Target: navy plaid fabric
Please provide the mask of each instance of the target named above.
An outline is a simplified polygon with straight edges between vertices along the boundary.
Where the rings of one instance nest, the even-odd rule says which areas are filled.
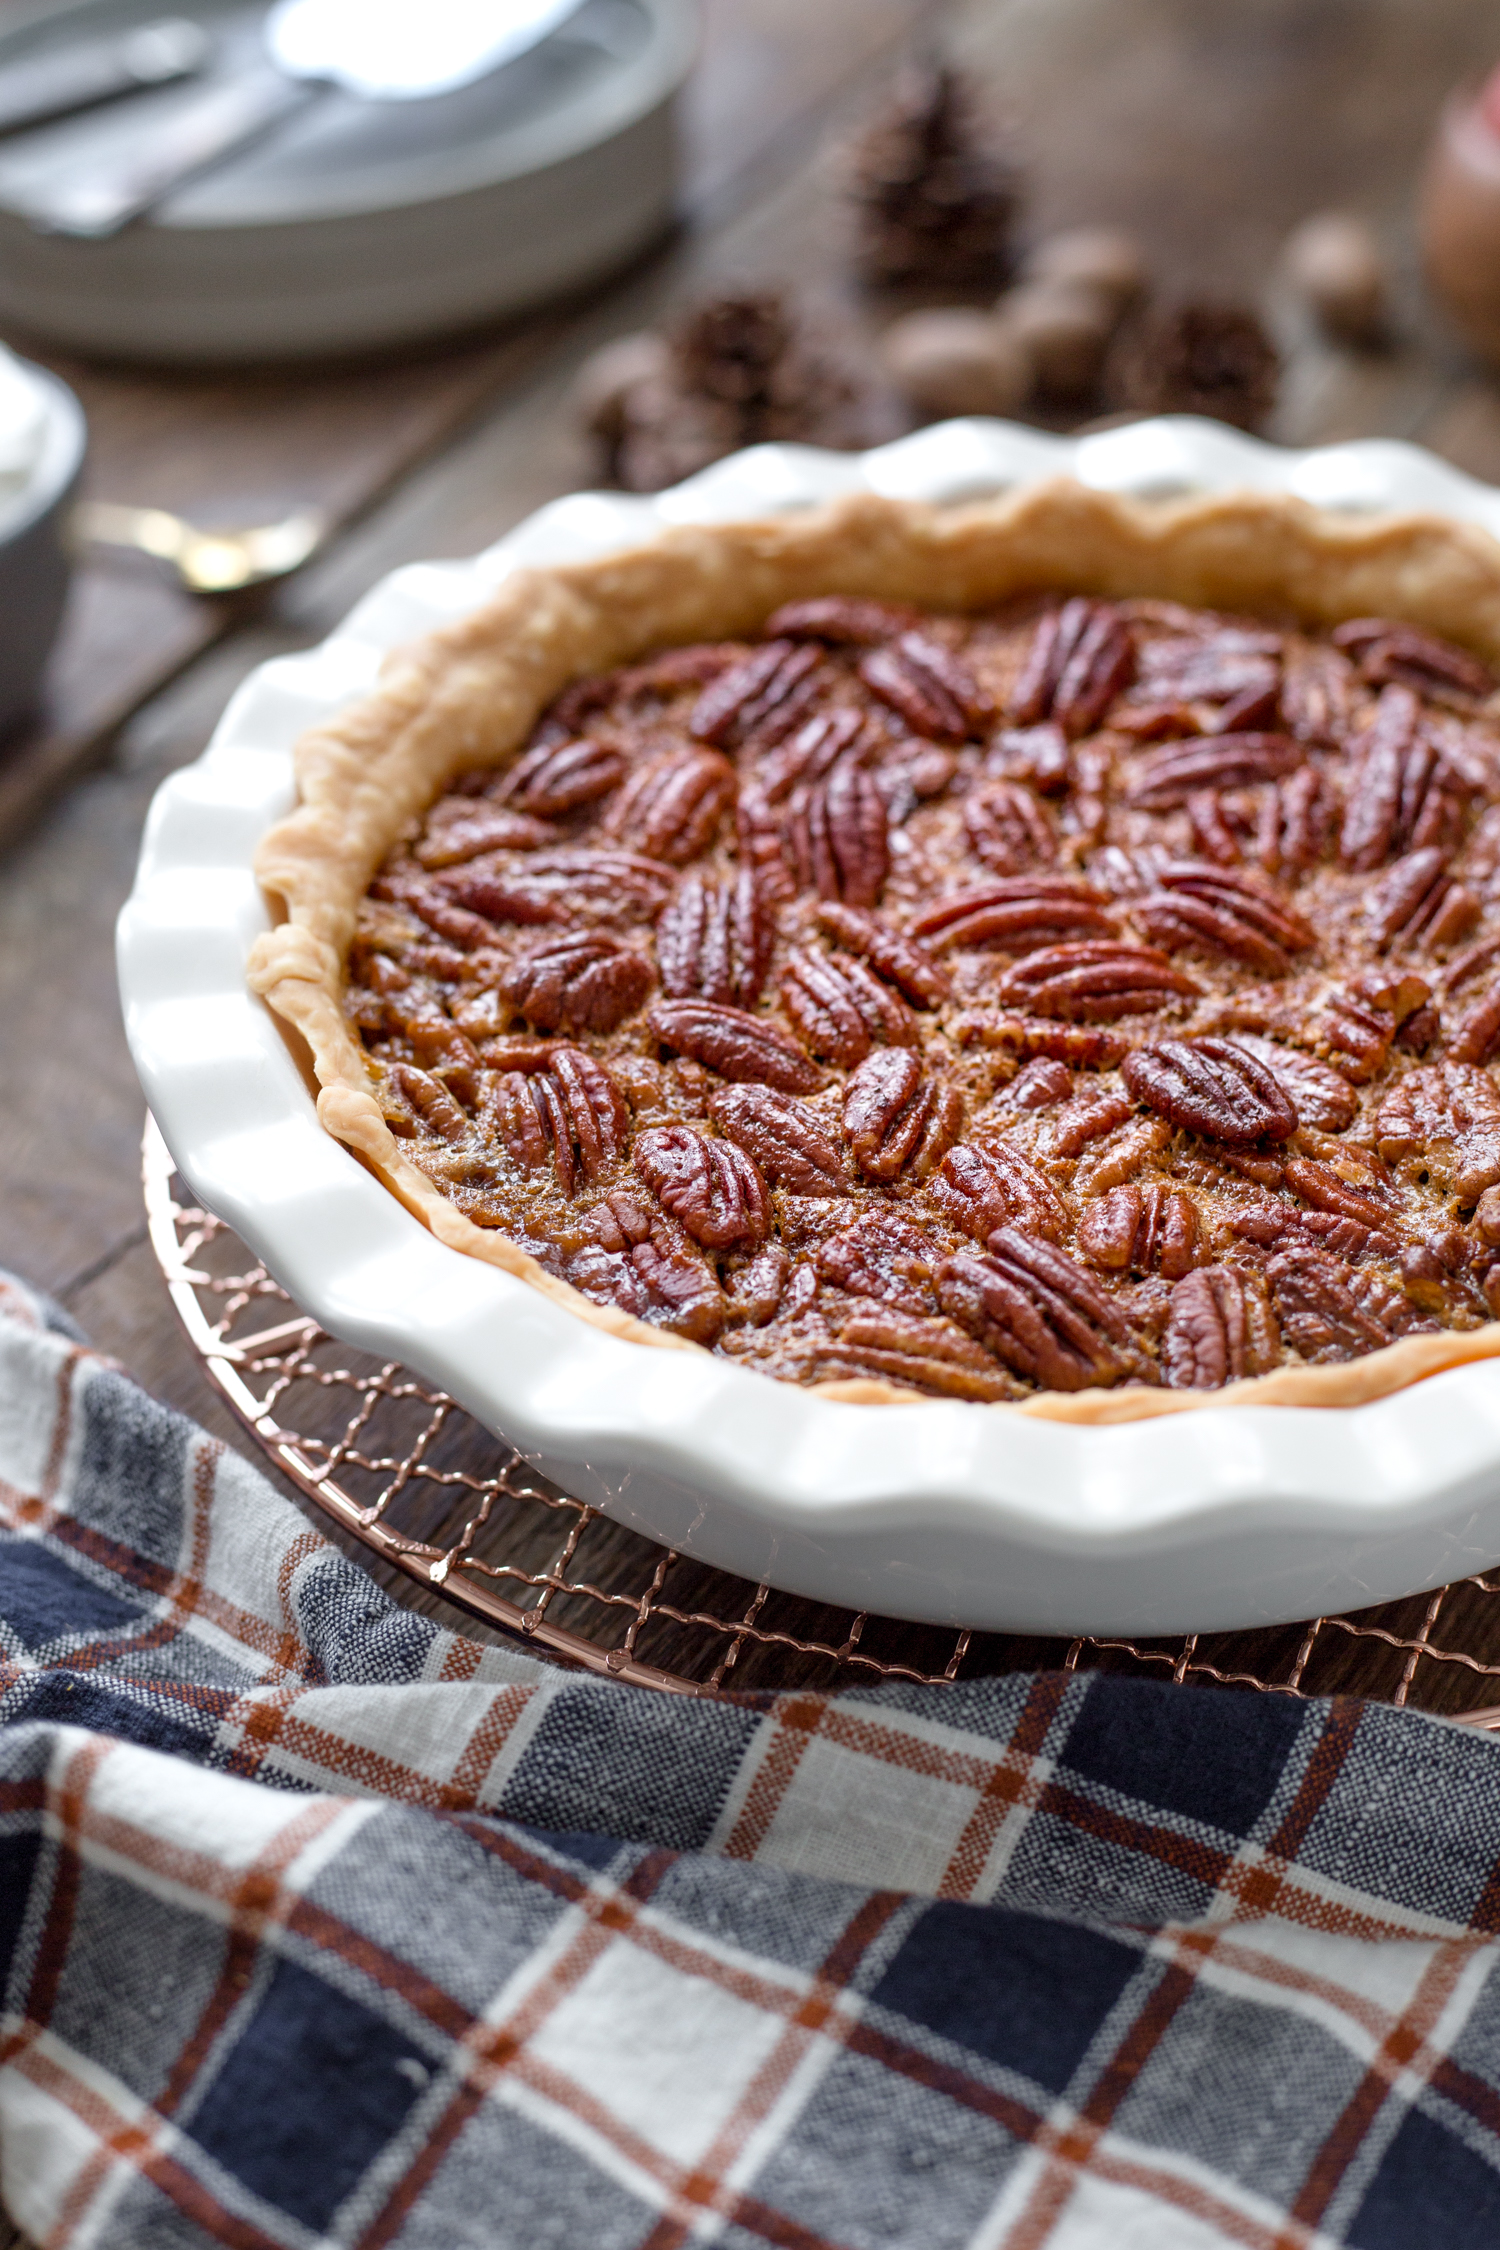
[[[675,1700],[584,1678],[444,1632],[393,1605],[235,1458],[148,1400],[18,1285],[0,1284],[0,2179],[13,2220],[47,2250],[323,2249],[500,2250],[951,2250],[1496,2249],[1500,2225],[1500,1745],[1410,1713],[1059,1675],[781,1699]]]

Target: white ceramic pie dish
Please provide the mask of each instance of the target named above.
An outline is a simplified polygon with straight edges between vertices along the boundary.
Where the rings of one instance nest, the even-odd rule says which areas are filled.
[[[842,1605],[945,1623],[1027,1631],[1149,1634],[1230,1628],[1341,1610],[1449,1581],[1500,1559],[1500,1362],[1469,1364],[1357,1409],[1217,1408],[1103,1429],[1051,1423],[957,1401],[862,1407],[815,1397],[708,1355],[651,1351],[601,1332],[517,1279],[441,1244],[317,1122],[310,1089],[272,1015],[245,985],[244,958],[269,916],[251,868],[258,839],[294,802],[292,748],[300,732],[372,686],[386,651],[474,608],[515,567],[590,559],[639,542],[664,525],[765,516],[861,489],[943,504],[1059,474],[1142,499],[1253,487],[1341,510],[1439,512],[1500,534],[1500,496],[1417,449],[1385,440],[1293,453],[1203,421],[1165,418],[1073,441],[998,422],[951,422],[861,457],[790,447],[756,447],[653,499],[585,493],[551,504],[472,562],[413,565],[387,578],[321,648],[262,666],[237,693],[201,759],[163,784],[148,820],[135,889],[120,918],[119,962],[127,1031],[149,1102],[183,1174],[304,1306],[347,1342],[401,1359],[447,1390],[567,1488],[649,1535],[725,1568]]]

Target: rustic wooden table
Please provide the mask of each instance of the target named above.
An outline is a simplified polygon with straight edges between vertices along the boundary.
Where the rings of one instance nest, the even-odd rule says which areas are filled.
[[[769,278],[848,306],[841,217],[827,184],[829,144],[871,102],[905,40],[933,22],[918,0],[706,0],[704,56],[687,102],[687,221],[676,239],[605,292],[487,340],[378,370],[208,380],[70,367],[95,425],[94,490],[109,497],[269,516],[311,496],[343,527],[313,564],[258,607],[193,604],[132,558],[93,561],[81,577],[45,737],[0,767],[0,974],[4,1133],[0,1137],[0,1260],[48,1288],[149,1387],[237,1444],[244,1442],[185,1343],[145,1237],[138,1180],[142,1102],[121,1035],[111,961],[112,919],[129,885],[142,817],[161,775],[197,754],[229,692],[255,663],[319,638],[375,580],[406,559],[475,550],[547,499],[598,474],[564,407],[570,372],[591,348],[717,283]],[[1137,0],[955,0],[946,20],[950,51],[989,83],[1011,116],[1030,169],[1030,231],[1108,217],[1140,228],[1167,285],[1257,297],[1279,323],[1290,356],[1274,436],[1301,444],[1377,433],[1417,439],[1478,475],[1500,479],[1500,387],[1466,362],[1420,297],[1411,242],[1412,186],[1443,94],[1495,61],[1500,35],[1475,0]],[[1274,254],[1290,224],[1329,203],[1363,211],[1383,230],[1401,279],[1399,331],[1387,351],[1355,356],[1320,345],[1274,297]],[[1364,1657],[1352,1650],[1343,1684],[1362,1685]],[[40,813],[40,793],[77,778]]]

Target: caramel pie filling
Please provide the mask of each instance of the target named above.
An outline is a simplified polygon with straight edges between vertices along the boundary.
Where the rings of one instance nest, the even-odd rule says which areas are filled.
[[[760,640],[688,647],[566,688],[505,768],[475,772],[403,836],[362,904],[344,998],[386,1120],[409,1158],[469,1220],[500,1232],[585,1296],[789,1382],[873,1378],[918,1393],[981,1401],[1123,1384],[1207,1389],[1282,1366],[1348,1361],[1415,1333],[1475,1328],[1500,1314],[1500,1091],[1487,1065],[1500,1043],[1500,695],[1473,655],[1403,624],[1359,618],[1323,637],[1152,600],[1038,599],[958,618],[831,596],[773,614]]]

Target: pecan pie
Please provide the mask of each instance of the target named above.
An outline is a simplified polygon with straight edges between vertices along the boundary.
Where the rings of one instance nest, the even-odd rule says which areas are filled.
[[[947,513],[861,500],[802,524],[682,532],[619,562],[530,574],[483,615],[400,661],[375,699],[303,748],[303,807],[268,840],[262,876],[292,912],[260,945],[251,978],[312,1044],[325,1118],[443,1238],[507,1266],[622,1334],[700,1346],[771,1376],[851,1397],[1017,1401],[1096,1420],[1185,1404],[1238,1382],[1237,1396],[1343,1403],[1500,1347],[1500,904],[1500,693],[1479,648],[1500,647],[1500,561],[1477,536],[1435,524],[1333,529],[1293,502],[1219,501],[1153,510],[1057,486],[1004,504]]]

